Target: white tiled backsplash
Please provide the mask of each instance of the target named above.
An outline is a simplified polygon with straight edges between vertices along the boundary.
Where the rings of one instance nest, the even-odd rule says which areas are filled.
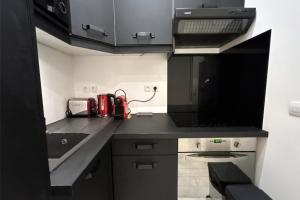
[[[100,56],[80,56],[74,57],[74,80],[75,96],[78,97],[90,97],[88,96],[96,97],[97,94],[104,93],[114,93],[114,91],[121,88],[126,91],[128,100],[135,99],[140,99],[142,100],[147,99],[154,94],[151,92],[145,92],[145,86],[158,86],[158,91],[155,97],[152,101],[145,103],[139,103],[133,102],[130,106],[133,113],[142,111],[159,112],[167,112],[167,56],[164,54],[146,54],[144,55],[136,55]]]
[[[130,106],[132,113],[141,112],[167,112],[167,54],[120,55],[106,56],[70,56],[49,47],[39,44],[38,46],[39,62],[41,74],[41,78],[44,112],[47,124],[57,121],[65,117],[66,102],[68,98],[77,97],[95,97],[101,93],[114,93],[115,90],[120,88],[126,91],[128,100],[135,99],[147,99],[154,94],[151,92],[145,92],[145,86],[158,86],[158,91],[154,99],[146,103],[133,102]]]
[[[43,99],[44,115],[46,119],[46,124],[48,124],[64,118],[65,117],[66,105],[67,99],[74,96],[73,72],[72,61],[72,57],[53,49],[38,43],[38,51],[40,71],[42,93]]]

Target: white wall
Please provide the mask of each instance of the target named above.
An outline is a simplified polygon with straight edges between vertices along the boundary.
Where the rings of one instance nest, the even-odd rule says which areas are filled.
[[[126,91],[128,100],[135,99],[147,99],[152,96],[153,92],[147,93],[143,90],[145,85],[153,85],[158,86],[158,90],[157,94],[153,100],[147,103],[132,103],[130,106],[132,113],[145,111],[154,112],[167,112],[167,54],[145,54],[143,55],[126,55],[104,56],[75,56],[73,60],[74,73],[75,95],[77,97],[87,97],[91,96],[96,97],[97,94],[104,93],[112,93],[117,89],[121,88]],[[89,90],[84,89],[85,85]],[[91,89],[93,86],[95,90]]]
[[[97,94],[106,93],[114,93],[115,89],[123,88],[127,93],[128,100],[135,99],[145,100],[152,96],[153,92],[144,92],[144,85],[158,86],[158,91],[153,100],[147,103],[142,103],[134,102],[130,104],[131,113],[142,112],[167,112],[167,54],[146,54],[136,55],[130,54],[126,55],[94,56],[82,56],[68,55],[38,42],[38,49],[43,101],[44,113],[46,120],[46,124],[48,124],[64,118],[65,114],[67,99],[74,97],[92,97],[96,98]]]
[[[269,139],[260,139],[259,146],[256,181],[258,185],[262,188],[276,200],[292,200],[299,199],[300,161],[300,146],[298,140],[300,133],[300,118],[289,116],[288,111],[288,107],[289,101],[294,100],[300,101],[300,59],[300,24],[297,20],[299,19],[300,5],[300,1],[256,0],[246,0],[246,7],[257,7],[257,19],[252,31],[252,36],[256,35],[272,28],[272,36],[270,56],[264,119],[264,129],[269,131]]]
[[[74,96],[73,80],[73,76],[72,57],[53,49],[39,43],[38,44],[38,51],[40,71],[42,91],[44,112],[44,115],[46,119],[46,124],[48,124],[64,118],[65,117],[66,103],[67,99]]]

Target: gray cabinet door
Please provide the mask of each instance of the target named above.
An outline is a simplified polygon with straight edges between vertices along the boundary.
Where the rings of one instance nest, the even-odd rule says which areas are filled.
[[[73,196],[72,200],[113,200],[113,191],[112,178],[111,153],[110,146],[109,144],[101,150],[100,154],[91,164],[88,168],[89,169],[84,175],[82,179],[74,188],[73,192]]]
[[[113,0],[70,0],[71,18],[71,31],[73,35],[81,36],[82,37],[91,39],[114,45],[114,17]]]
[[[117,46],[144,45],[172,45],[172,0],[115,0],[115,7],[116,29],[116,40]]]
[[[164,156],[113,156],[114,188],[114,196],[115,200],[177,200],[177,155],[172,155],[168,156],[164,155]]]

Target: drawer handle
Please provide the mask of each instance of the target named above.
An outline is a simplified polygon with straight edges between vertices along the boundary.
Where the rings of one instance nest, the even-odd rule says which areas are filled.
[[[99,170],[101,164],[101,160],[99,158],[99,161],[98,159],[92,167],[90,171],[86,176],[84,179],[84,180],[88,180],[93,179],[93,178],[98,170]]]
[[[153,150],[154,149],[154,145],[156,144],[152,143],[150,144],[135,144],[135,148],[138,150]]]
[[[157,165],[156,163],[152,162],[148,163],[142,162],[136,162],[135,164],[134,162],[134,167],[138,170],[150,170],[154,169]]]
[[[135,39],[153,39],[155,38],[155,34],[151,32],[138,32],[134,34],[131,36]]]
[[[90,24],[82,24],[82,29],[86,31],[91,31],[97,34],[99,34],[106,37],[107,36],[108,36],[105,31],[105,30],[94,25]]]

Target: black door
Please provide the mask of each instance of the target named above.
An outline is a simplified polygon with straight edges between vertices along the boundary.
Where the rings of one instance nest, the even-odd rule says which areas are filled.
[[[116,32],[116,38],[117,46],[144,45],[172,45],[172,0],[116,0],[115,3]]]
[[[72,34],[86,38],[95,40],[114,45],[114,19],[113,0],[72,0],[70,2],[71,14],[71,18]]]
[[[16,1],[1,1],[1,86],[1,133],[1,195],[0,199],[7,200],[15,200],[19,199],[26,200],[44,200],[48,199],[48,192],[50,184],[46,145],[45,123],[44,122],[38,62],[36,45],[35,30],[32,24],[32,17],[33,13],[32,6],[32,1],[26,0],[20,0]]]
[[[112,177],[111,154],[110,143],[105,148],[101,150],[100,154],[98,156],[91,164],[92,165],[88,167],[89,169],[84,175],[82,179],[75,187],[73,200],[113,200]]]

